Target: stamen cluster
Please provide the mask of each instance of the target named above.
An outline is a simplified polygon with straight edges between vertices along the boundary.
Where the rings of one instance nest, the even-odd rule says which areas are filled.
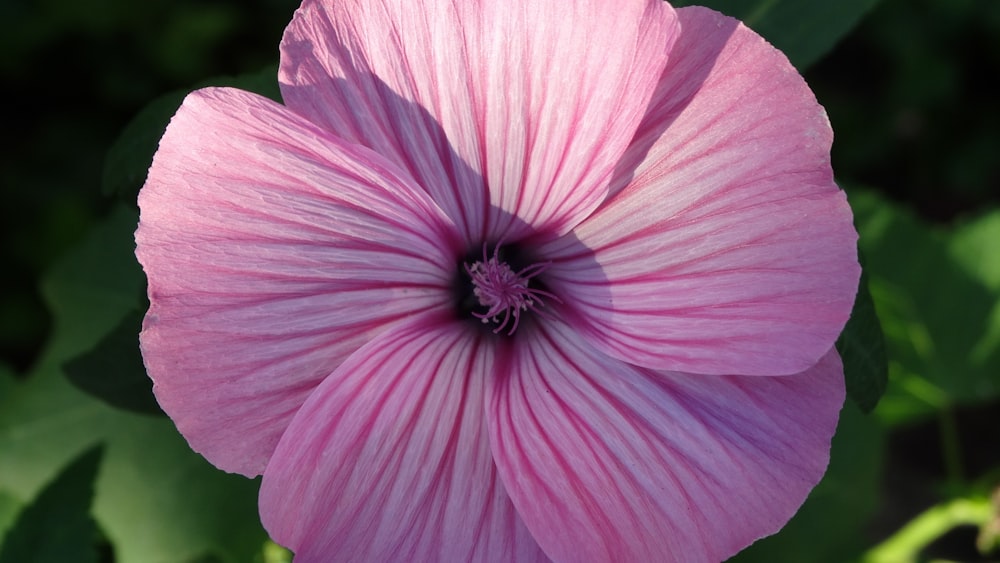
[[[499,258],[499,244],[494,250],[493,256],[489,257],[484,243],[482,260],[464,265],[473,285],[473,294],[486,312],[471,312],[485,324],[491,322],[497,324],[493,332],[498,333],[510,325],[507,335],[513,335],[520,323],[521,313],[536,306],[544,306],[541,297],[549,297],[558,300],[555,296],[545,290],[529,287],[529,281],[549,267],[549,263],[535,263],[515,272],[508,263]]]

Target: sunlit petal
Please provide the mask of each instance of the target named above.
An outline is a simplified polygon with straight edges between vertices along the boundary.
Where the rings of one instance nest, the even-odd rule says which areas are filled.
[[[555,324],[540,329],[530,344],[517,348],[507,377],[493,379],[487,389],[487,418],[494,455],[501,476],[518,512],[537,541],[557,561],[721,561],[760,537],[774,533],[791,517],[826,470],[830,443],[844,397],[842,366],[835,352],[828,353],[819,364],[803,373],[787,377],[702,376],[644,370],[607,357],[576,341],[572,333]]]
[[[782,54],[740,23],[704,8],[680,9],[682,31],[651,108],[621,168],[616,194],[568,237],[551,243],[543,251],[556,262],[548,273],[550,285],[580,313],[581,329],[594,345],[622,360],[654,368],[717,374],[791,374],[810,367],[830,348],[849,317],[860,272],[855,247],[857,237],[846,198],[834,183],[829,157],[832,134],[825,114],[800,76]]]
[[[420,316],[377,337],[320,385],[293,420],[265,472],[261,490],[261,516],[271,536],[294,551],[296,563],[325,563],[332,559],[349,561],[540,561],[545,558],[515,512],[493,465],[483,414],[483,387],[490,381],[495,352],[492,345],[467,326]]]
[[[167,130],[139,199],[141,218],[136,236],[137,255],[149,279],[150,307],[141,337],[143,356],[159,402],[194,448],[222,469],[249,475],[260,474],[283,429],[313,388],[350,354],[395,320],[445,304],[449,283],[448,222],[422,191],[412,187],[404,174],[370,151],[341,143],[272,101],[234,89],[201,90],[189,96]]]

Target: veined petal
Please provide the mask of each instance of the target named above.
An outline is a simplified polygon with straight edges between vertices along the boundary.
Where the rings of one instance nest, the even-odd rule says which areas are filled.
[[[138,200],[141,211],[136,253],[148,276],[150,305],[140,339],[143,355],[158,400],[194,449],[225,471],[259,475],[289,420],[315,386],[355,350],[392,322],[427,309],[447,306],[455,235],[446,218],[404,173],[368,149],[346,145],[271,100],[233,89],[208,89],[190,94],[168,127]]]
[[[833,181],[829,158],[832,133],[823,109],[785,56],[737,21],[703,8],[679,9],[682,30],[647,116],[616,178],[616,194],[563,241],[554,242],[543,252],[556,262],[546,275],[551,287],[583,316],[581,330],[597,346],[621,360],[653,368],[717,374],[791,374],[810,367],[830,348],[849,317],[860,273],[855,247],[857,237],[846,198]]]
[[[538,330],[538,338],[515,350],[509,376],[494,379],[487,389],[487,422],[498,471],[520,516],[544,551],[555,561],[722,561],[761,536],[776,532],[791,517],[826,470],[831,440],[845,394],[841,363],[833,350],[806,373],[783,377],[708,376],[653,371],[636,368],[595,351],[563,327],[549,325]]]
[[[357,352],[317,388],[289,426],[264,474],[260,495],[261,519],[274,540],[294,550],[296,563],[325,563],[334,559],[345,561],[540,561],[545,559],[514,510],[493,465],[483,414],[483,388],[492,377],[495,349],[476,331],[469,331],[467,325],[424,315],[394,327]]]
[[[659,0],[568,0],[559,2],[454,0],[306,0],[286,31],[281,48],[280,79],[284,100],[290,107],[346,139],[365,145],[404,165],[460,227],[469,241],[515,239],[532,228],[536,231],[563,233],[573,227],[605,197],[612,171],[628,145],[645,110],[678,27],[671,6]]]

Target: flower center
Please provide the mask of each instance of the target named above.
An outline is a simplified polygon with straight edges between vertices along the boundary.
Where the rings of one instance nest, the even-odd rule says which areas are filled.
[[[544,305],[542,298],[549,297],[558,301],[557,297],[542,289],[530,286],[531,280],[548,268],[549,263],[534,263],[515,271],[508,262],[500,258],[500,245],[495,246],[492,257],[488,255],[487,246],[484,243],[482,259],[471,263],[465,262],[464,268],[472,287],[472,294],[478,302],[478,310],[470,311],[471,315],[479,319],[485,324],[494,323],[493,333],[499,333],[507,328],[507,335],[513,335],[520,323],[522,313]]]

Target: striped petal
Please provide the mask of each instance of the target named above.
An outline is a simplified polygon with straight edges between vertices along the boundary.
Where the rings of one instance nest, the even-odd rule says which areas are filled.
[[[149,279],[150,306],[141,336],[143,356],[159,402],[194,449],[224,470],[250,475],[260,474],[289,420],[319,381],[337,368],[348,355],[398,319],[446,304],[456,241],[452,227],[423,191],[414,187],[406,174],[367,149],[346,145],[281,106],[259,96],[231,89],[208,89],[190,94],[168,128],[139,197],[141,217],[136,236],[138,257]]]
[[[671,6],[659,0],[570,0],[557,2],[454,0],[306,0],[285,33],[281,49],[280,80],[284,99],[290,107],[346,139],[365,145],[405,166],[462,229],[469,242],[518,238],[530,230],[563,234],[583,218],[605,197],[610,176],[642,117],[677,29]]]
[[[325,563],[329,561],[542,561],[546,559],[515,512],[493,465],[483,414],[483,387],[490,380],[496,353],[491,344],[462,323],[422,316],[385,332],[351,358],[316,390],[289,426],[265,472],[260,493],[261,518],[273,539],[295,551],[295,563]]]
[[[613,196],[568,237],[547,246],[542,253],[556,262],[546,275],[549,285],[580,314],[580,329],[594,345],[622,360],[652,368],[716,374],[792,374],[810,367],[830,348],[849,316],[860,273],[855,246],[857,237],[846,198],[834,183],[829,158],[832,133],[823,109],[785,56],[737,21],[703,8],[679,9],[682,30],[649,111],[616,178]]]
[[[515,351],[508,377],[492,379],[487,391],[487,422],[498,471],[521,518],[546,553],[556,561],[722,561],[760,537],[776,532],[793,515],[826,470],[830,443],[844,397],[842,366],[835,352],[830,352],[814,368],[790,377],[711,376],[651,371],[625,364],[596,352],[565,328],[548,326],[538,330],[538,338]]]

